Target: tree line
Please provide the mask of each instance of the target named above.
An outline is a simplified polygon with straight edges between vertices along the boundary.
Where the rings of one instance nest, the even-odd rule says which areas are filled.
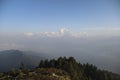
[[[120,75],[110,72],[103,70],[98,69],[95,65],[90,64],[86,63],[88,64],[81,64],[81,63],[76,61],[74,58],[75,57],[70,57],[68,58],[64,57],[60,57],[57,59],[53,59],[49,60],[45,59],[47,60],[41,60],[39,66],[37,67],[42,68],[52,68],[50,67],[54,68],[61,69],[67,72],[67,74],[68,72],[72,80],[120,80]]]

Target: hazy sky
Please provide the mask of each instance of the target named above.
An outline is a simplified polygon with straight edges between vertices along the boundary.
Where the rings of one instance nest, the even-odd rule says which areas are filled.
[[[13,33],[32,32],[51,31],[56,31],[62,27],[69,28],[73,30],[74,31],[81,31],[82,29],[82,28],[107,27],[107,28],[112,27],[119,27],[120,29],[120,9],[119,2],[118,4],[117,0],[1,0],[0,9],[0,30],[1,28],[2,32],[9,33],[7,32]]]
[[[120,64],[119,60],[120,54],[120,5],[119,7],[120,2],[116,2],[119,0],[0,0],[0,50],[15,49],[25,50],[29,50],[46,53],[46,54],[50,55],[59,56],[73,56],[79,60],[83,62],[87,62],[92,63],[100,67],[101,68],[107,69],[114,72],[120,73],[120,68],[119,70]]]

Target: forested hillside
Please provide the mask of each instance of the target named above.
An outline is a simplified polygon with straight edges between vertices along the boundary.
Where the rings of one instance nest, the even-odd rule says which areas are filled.
[[[12,70],[8,72],[2,73],[0,73],[0,80],[120,80],[120,75],[110,72],[103,70],[98,69],[97,67],[91,64],[83,64],[79,63],[72,57],[67,58],[65,57],[60,57],[57,59],[45,60],[41,60],[39,66],[34,69],[28,70],[30,69],[25,68],[23,62],[20,67],[20,68],[16,70],[17,69]]]
[[[57,60],[53,59],[48,61],[49,60],[42,61],[40,62],[39,67],[40,68],[44,68],[42,67],[47,68],[52,68],[50,67],[64,70],[67,72],[68,72],[71,77],[72,80],[120,80],[120,75],[110,72],[103,70],[98,69],[95,65],[90,64],[86,63],[88,64],[83,64],[79,63],[72,57],[67,58],[65,57],[62,58],[63,57],[58,58]]]

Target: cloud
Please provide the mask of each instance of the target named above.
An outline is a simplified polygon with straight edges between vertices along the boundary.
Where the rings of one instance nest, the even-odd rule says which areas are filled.
[[[39,32],[31,33],[33,32],[24,33],[24,35],[30,37],[34,36],[41,37],[70,37],[79,38],[85,36],[89,35],[88,34],[87,32],[80,32],[76,33],[71,31],[70,30],[65,28],[61,28],[59,31],[55,32]]]
[[[34,36],[34,33],[30,32],[28,33],[24,33],[24,35],[29,36],[27,37]]]
[[[69,30],[65,28],[61,28],[60,31],[61,36],[62,35],[66,34],[70,34],[70,30]]]
[[[117,28],[118,27],[114,28],[113,27],[111,28],[83,28],[85,29],[81,28],[82,29],[78,32],[69,30],[70,29],[62,28],[56,32],[52,31],[53,32],[33,32],[35,33],[31,32],[25,33],[22,35],[29,37],[46,37],[57,38],[61,38],[65,37],[68,38],[69,37],[74,38],[89,37],[107,37],[116,36],[120,36],[120,28],[119,27]]]

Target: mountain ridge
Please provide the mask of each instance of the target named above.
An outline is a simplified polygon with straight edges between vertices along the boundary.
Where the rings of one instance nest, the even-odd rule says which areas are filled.
[[[34,68],[36,65],[37,67],[37,65],[41,59],[44,59],[41,57],[39,57],[32,55],[29,54],[24,52],[25,51],[16,50],[12,50],[14,49],[10,50],[0,51],[0,72],[4,72],[5,70],[5,72],[10,70],[13,69],[18,69],[21,63],[25,63],[23,64],[28,68]]]

